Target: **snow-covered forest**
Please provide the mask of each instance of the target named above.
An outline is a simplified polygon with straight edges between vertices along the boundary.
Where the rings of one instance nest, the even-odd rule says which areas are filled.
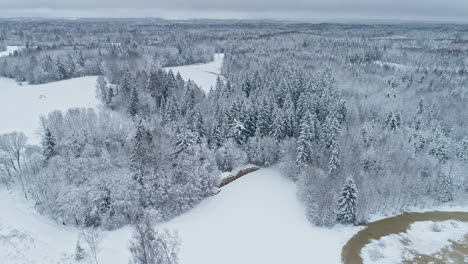
[[[395,214],[415,207],[431,208],[445,204],[467,206],[468,196],[468,103],[468,27],[463,25],[432,25],[428,24],[368,25],[209,21],[169,21],[153,19],[90,19],[37,21],[25,20],[0,20],[0,52],[13,45],[22,47],[7,56],[0,57],[0,75],[24,85],[44,84],[85,76],[97,76],[95,87],[99,105],[95,108],[75,108],[47,113],[38,120],[41,144],[32,144],[20,130],[0,135],[0,184],[34,202],[38,211],[62,225],[113,230],[132,223],[135,228],[130,250],[134,263],[177,263],[178,239],[176,234],[154,230],[150,223],[162,223],[189,211],[205,199],[218,193],[223,173],[250,165],[279,168],[283,174],[297,185],[297,198],[306,207],[305,214],[311,225],[329,226],[364,223],[374,215]],[[205,91],[195,82],[168,68],[182,65],[208,63],[224,54],[221,72],[211,90]],[[164,256],[146,256],[145,249],[156,251],[168,246],[172,252]],[[93,234],[84,234],[84,241],[93,241]],[[154,262],[143,262],[146,257],[154,258]]]

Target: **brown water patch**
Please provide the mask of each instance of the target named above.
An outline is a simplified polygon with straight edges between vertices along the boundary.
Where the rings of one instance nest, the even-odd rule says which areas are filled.
[[[414,213],[407,213],[373,222],[366,225],[366,228],[360,231],[347,242],[342,251],[342,262],[345,264],[362,264],[363,261],[360,255],[362,248],[373,240],[377,240],[385,236],[406,232],[408,228],[412,223],[422,221],[442,221],[453,220],[465,222],[468,222],[468,212],[439,212]],[[464,257],[463,253],[467,253],[466,243],[461,243],[458,248],[455,244],[453,248],[457,248],[458,252],[453,251],[453,257],[459,259],[456,255],[463,255],[460,257]],[[435,264],[444,263],[439,259],[429,256],[421,255],[420,257],[421,261],[427,260],[424,262],[410,262],[413,263],[428,263],[427,259],[429,258],[429,261],[434,261]],[[454,262],[457,263],[464,263],[463,261],[461,262]]]

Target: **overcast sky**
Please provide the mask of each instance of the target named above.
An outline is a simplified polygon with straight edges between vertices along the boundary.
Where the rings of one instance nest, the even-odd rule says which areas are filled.
[[[377,19],[392,20],[460,22],[468,22],[468,0],[228,0],[93,0],[0,0],[0,17],[22,17],[26,16],[57,17],[157,17],[171,19],[202,18],[238,18],[261,19],[273,19],[323,21],[372,20]]]

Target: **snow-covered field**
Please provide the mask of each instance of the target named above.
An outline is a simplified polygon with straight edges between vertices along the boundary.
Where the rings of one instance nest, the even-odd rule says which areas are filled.
[[[215,87],[217,77],[220,76],[222,64],[223,64],[224,54],[220,53],[214,55],[214,61],[204,64],[197,64],[181,66],[173,67],[166,67],[165,70],[172,70],[175,75],[179,72],[183,79],[187,81],[189,79],[195,82],[206,94],[210,91],[211,87]]]
[[[40,139],[37,133],[39,126],[39,116],[45,115],[54,110],[66,110],[73,107],[96,107],[98,103],[95,90],[97,77],[91,76],[38,85],[19,84],[12,79],[0,77],[0,134],[15,131],[21,131],[28,137],[30,143],[39,143]]]
[[[5,56],[11,55],[9,54],[12,53],[17,50],[21,48],[20,46],[7,46],[7,50],[3,51],[0,52],[0,57]]]
[[[224,187],[220,193],[207,199],[192,210],[162,225],[161,228],[177,229],[182,240],[180,259],[182,264],[198,263],[217,264],[221,262],[225,264],[292,263],[324,263],[339,264],[343,244],[360,229],[353,227],[318,228],[311,225],[305,217],[303,205],[298,202],[295,184],[281,176],[277,169],[260,169]],[[68,255],[72,254],[79,231],[74,228],[62,226],[34,213],[33,206],[19,196],[15,198],[3,190],[0,194],[0,239],[6,236],[17,236],[24,235],[25,239],[18,238],[16,243],[0,243],[0,258],[8,263],[26,263],[45,264],[54,263]],[[129,255],[128,242],[131,236],[131,228],[127,226],[118,230],[104,233],[102,249],[99,255],[100,263],[127,264]],[[15,249],[20,248],[20,253]]]
[[[361,254],[365,264],[392,264],[401,263],[404,261],[413,261],[416,255],[427,255],[436,256],[441,250],[450,246],[455,242],[461,243],[468,234],[468,223],[455,221],[434,222],[430,221],[414,222],[405,233],[393,234],[374,241],[364,247]]]
[[[75,107],[96,107],[98,103],[95,91],[97,77],[91,76],[38,85],[18,84],[15,80],[3,77],[0,77],[0,134],[16,131],[22,131],[28,138],[30,143],[37,144],[41,141],[37,132],[39,127],[39,116],[45,115],[54,110],[65,110]],[[8,46],[6,51],[0,53],[0,57],[8,55],[21,47],[17,46]]]

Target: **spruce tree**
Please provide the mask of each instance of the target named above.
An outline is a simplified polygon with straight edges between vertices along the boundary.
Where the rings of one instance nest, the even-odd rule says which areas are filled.
[[[215,118],[211,131],[210,142],[210,148],[215,149],[219,147],[224,143],[225,139],[224,135],[223,122],[222,114],[218,113]]]
[[[137,115],[138,114],[139,106],[139,99],[138,92],[135,86],[133,89],[130,105],[129,110],[130,115],[133,117]]]
[[[314,138],[314,121],[309,111],[306,115],[302,121],[298,139],[297,142],[297,152],[296,163],[299,165],[303,165],[312,162],[312,146]]]
[[[205,137],[206,136],[205,125],[202,114],[197,110],[194,115],[192,125],[192,130],[195,131],[197,138],[197,143],[201,143],[201,139]]]
[[[468,137],[465,137],[458,145],[456,155],[457,153],[457,157],[462,161],[468,161]]]
[[[349,177],[347,180],[343,188],[342,188],[338,202],[338,209],[337,216],[336,220],[340,223],[347,224],[351,224],[356,222],[357,218],[357,203],[358,205],[357,189],[355,184],[353,178]]]
[[[52,135],[51,131],[47,128],[44,136],[43,143],[43,154],[45,158],[46,162],[51,158],[56,155],[57,155],[56,148],[56,140],[54,136]]]
[[[175,140],[174,145],[175,143],[175,151],[176,155],[177,155],[184,151],[189,147],[193,145],[195,145],[197,138],[195,134],[187,128],[185,127],[177,127],[176,132]]]
[[[56,66],[58,79],[61,80],[67,79],[67,72],[60,59],[58,56]]]
[[[337,170],[340,165],[339,151],[339,147],[338,143],[334,143],[336,144],[332,147],[332,151],[331,156],[329,162],[329,167],[328,174],[331,175]]]
[[[271,134],[278,142],[282,140],[287,136],[286,134],[287,120],[286,120],[284,112],[280,108],[276,108],[274,112],[274,115],[273,126]]]
[[[130,168],[133,173],[133,179],[141,185],[143,185],[143,181],[145,176],[151,168],[150,167],[153,161],[151,156],[149,152],[152,147],[152,136],[150,132],[146,128],[143,123],[142,118],[137,122],[136,131],[134,138],[133,147],[131,152],[130,161]]]
[[[442,173],[438,177],[437,181],[437,185],[436,189],[437,193],[437,200],[441,201],[442,202],[448,202],[453,200],[453,179],[449,175]]]
[[[256,129],[258,130],[259,134],[260,137],[266,136],[271,134],[272,122],[272,109],[271,104],[269,99],[265,98],[263,98],[260,103],[258,110]]]
[[[285,121],[285,128],[284,126],[286,136],[291,137],[295,136],[296,132],[296,118],[294,106],[290,95],[288,94],[284,102],[283,107],[281,110],[283,112]]]

